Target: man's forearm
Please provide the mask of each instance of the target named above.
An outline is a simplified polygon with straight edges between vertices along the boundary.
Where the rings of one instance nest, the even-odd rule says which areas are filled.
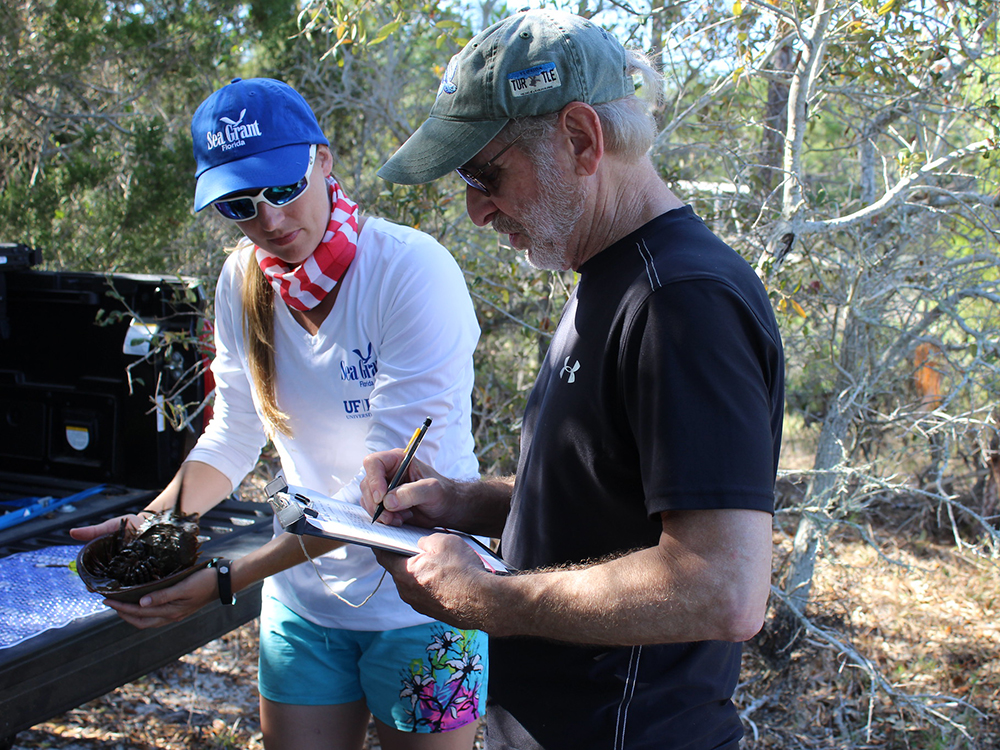
[[[770,515],[751,511],[715,511],[735,521],[716,535],[704,535],[704,544],[686,537],[679,541],[666,533],[657,547],[637,551],[603,563],[509,577],[495,576],[481,578],[482,588],[472,606],[479,610],[480,627],[497,636],[532,636],[574,643],[600,645],[636,645],[707,640],[743,641],[753,636],[761,626],[770,583]],[[714,536],[719,546],[706,546]],[[701,515],[697,523],[713,517]]]
[[[635,553],[619,560],[582,569],[545,572],[496,579],[485,628],[491,635],[531,636],[572,643],[619,646],[709,640],[742,640],[742,633],[734,635],[735,628],[723,616],[723,610],[715,605],[708,591],[693,591],[679,583],[668,585],[652,569],[658,564],[646,559],[657,554],[655,548]]]
[[[498,538],[503,530],[510,507],[514,481],[514,476],[498,478],[486,478],[473,482],[458,483],[458,500],[454,508],[454,528],[483,536]]]

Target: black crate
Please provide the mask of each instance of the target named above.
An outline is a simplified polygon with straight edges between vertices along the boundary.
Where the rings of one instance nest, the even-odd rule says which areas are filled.
[[[179,277],[32,271],[41,256],[23,245],[0,244],[0,514],[36,510],[15,525],[0,529],[0,558],[29,550],[74,543],[68,530],[143,509],[173,475],[203,429],[208,411],[198,411],[208,391],[201,333],[206,303],[202,288]],[[215,602],[182,621],[162,628],[138,631],[109,609],[0,651],[0,748],[12,746],[15,733],[107,692],[209,642],[259,615],[261,583],[242,590],[234,607]],[[267,505],[243,502],[233,496],[199,519],[203,555],[239,557],[267,542],[273,529]],[[185,428],[173,429],[180,420],[164,418],[164,412],[190,415]],[[159,330],[152,346],[138,345],[150,326]]]
[[[0,243],[0,269],[6,271],[27,269],[42,263],[42,255],[40,250],[18,243]]]
[[[6,289],[1,312],[7,323],[0,337],[0,471],[58,477],[94,483],[111,482],[142,489],[162,487],[171,477],[203,429],[203,418],[199,412],[180,430],[184,414],[196,413],[205,396],[205,356],[198,344],[206,302],[201,286],[179,277],[14,270],[1,273]],[[142,345],[143,335],[155,327],[154,343]]]

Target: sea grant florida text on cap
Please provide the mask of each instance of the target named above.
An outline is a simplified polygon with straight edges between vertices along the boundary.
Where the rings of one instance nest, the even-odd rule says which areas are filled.
[[[226,195],[236,192],[295,183],[304,176],[309,161],[309,149],[312,144],[330,145],[309,106],[301,95],[285,83],[274,79],[258,78],[244,80],[237,78],[207,98],[196,110],[191,125],[197,180],[194,207],[197,212]]]
[[[635,86],[629,73],[625,48],[609,32],[579,16],[559,11],[529,10],[518,13],[490,27],[472,39],[459,54],[452,58],[445,72],[428,118],[377,173],[390,182],[409,184],[429,182],[468,162],[501,131],[510,119],[556,112],[574,100],[596,105],[635,94]]]

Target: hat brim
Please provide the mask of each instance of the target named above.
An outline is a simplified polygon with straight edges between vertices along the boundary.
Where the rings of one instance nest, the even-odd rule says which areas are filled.
[[[390,182],[410,185],[430,182],[465,164],[483,149],[503,128],[509,121],[508,119],[468,122],[444,119],[430,116],[377,172],[378,176]]]
[[[194,208],[196,212],[227,195],[238,192],[292,184],[303,177],[308,166],[311,143],[302,143],[285,146],[254,154],[210,168],[197,176]]]

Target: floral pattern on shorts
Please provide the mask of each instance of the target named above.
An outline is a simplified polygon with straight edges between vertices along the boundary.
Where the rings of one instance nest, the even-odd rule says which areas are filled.
[[[464,726],[479,717],[479,693],[486,676],[479,651],[484,635],[476,630],[460,630],[439,626],[433,630],[434,636],[427,648],[427,659],[415,660],[402,672],[400,698],[409,698],[411,707],[406,713],[414,731],[443,732]]]

